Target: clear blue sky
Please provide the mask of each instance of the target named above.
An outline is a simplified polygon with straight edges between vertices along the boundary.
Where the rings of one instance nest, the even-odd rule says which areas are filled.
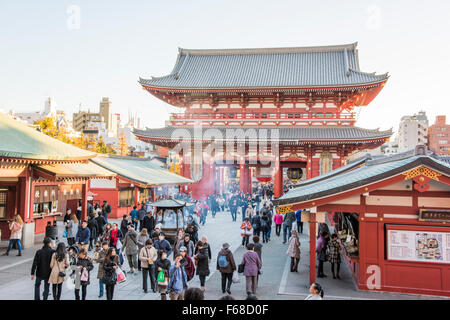
[[[386,129],[392,127],[396,130],[401,116],[425,109],[432,123],[437,114],[449,114],[448,94],[450,69],[449,13],[450,1],[364,1],[360,0],[344,1],[327,0],[317,1],[290,1],[206,0],[202,1],[154,0],[114,1],[93,0],[79,1],[52,0],[26,1],[0,0],[0,110],[34,111],[42,108],[46,97],[51,96],[59,107],[70,114],[77,110],[80,103],[84,109],[97,109],[101,97],[110,97],[113,103],[113,111],[127,115],[128,109],[141,114],[145,125],[152,127],[163,126],[169,112],[175,109],[161,102],[143,90],[137,82],[139,76],[148,77],[168,74],[172,70],[177,54],[177,48],[222,48],[300,46],[343,44],[358,41],[361,71],[383,73],[388,71],[391,77],[379,96],[367,107],[362,108],[357,125],[362,127]],[[75,15],[67,10],[74,4],[80,9],[80,22],[78,30]]]

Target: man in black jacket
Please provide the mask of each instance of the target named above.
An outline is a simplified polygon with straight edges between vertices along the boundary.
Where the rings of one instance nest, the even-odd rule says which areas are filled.
[[[144,217],[143,222],[143,228],[146,228],[149,235],[151,235],[153,230],[155,226],[155,219],[152,214],[152,212],[148,212],[148,214]]]
[[[54,250],[51,246],[52,242],[51,238],[47,237],[44,240],[44,247],[36,252],[32,266],[31,273],[31,280],[34,280],[36,274],[35,289],[35,300],[40,300],[40,286],[42,281],[44,281],[44,285],[43,300],[47,300],[49,293],[49,284],[48,282],[51,271],[50,264],[51,260]]]

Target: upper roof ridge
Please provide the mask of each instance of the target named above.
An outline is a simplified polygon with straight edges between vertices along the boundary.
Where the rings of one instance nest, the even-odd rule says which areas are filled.
[[[227,55],[250,54],[276,54],[297,53],[320,52],[328,52],[343,51],[346,49],[351,51],[355,50],[357,46],[357,42],[354,43],[339,45],[318,46],[298,47],[281,47],[259,48],[235,48],[227,49],[194,49],[178,48],[180,55]]]

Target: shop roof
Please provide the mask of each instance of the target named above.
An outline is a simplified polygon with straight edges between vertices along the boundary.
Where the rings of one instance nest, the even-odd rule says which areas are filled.
[[[283,205],[299,203],[310,201],[329,196],[345,192],[356,188],[365,186],[403,173],[420,166],[425,166],[450,177],[450,164],[442,161],[430,155],[413,155],[403,154],[371,160],[367,160],[363,166],[336,175],[330,174],[328,177],[303,186],[299,186],[290,190],[281,197],[273,201],[275,205]]]
[[[143,85],[160,88],[188,89],[241,88],[290,88],[337,87],[347,87],[380,83],[387,80],[389,75],[360,72],[357,48],[357,43],[343,45],[306,47],[272,48],[232,49],[179,49],[177,60],[172,72],[168,75],[149,79],[140,78],[139,82]]]
[[[148,159],[131,157],[127,157],[111,155],[106,156],[100,155],[98,157],[91,159],[92,162],[125,178],[143,185],[149,186],[172,185],[176,185],[192,183],[193,181],[171,172],[152,163]]]
[[[89,162],[83,163],[52,164],[40,165],[36,168],[56,178],[87,178],[113,177],[117,175],[113,172],[108,170],[92,162],[88,161]]]
[[[95,157],[95,153],[80,149],[74,146],[50,137],[19,121],[15,120],[0,112],[0,157],[16,158],[20,159],[33,160],[62,161],[68,162],[84,160]]]

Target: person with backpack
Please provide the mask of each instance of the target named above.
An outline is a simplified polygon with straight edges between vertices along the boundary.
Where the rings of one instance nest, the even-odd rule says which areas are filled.
[[[2,255],[7,256],[9,256],[9,252],[12,248],[14,243],[16,243],[17,244],[18,252],[17,256],[22,256],[22,247],[21,245],[22,231],[24,223],[20,215],[16,214],[14,216],[13,222],[12,220],[9,224],[9,229],[11,232],[10,236],[9,245],[6,252]]]
[[[108,216],[111,212],[111,207],[107,202],[105,199],[103,202],[102,211],[103,211],[103,215],[107,223],[108,223]]]
[[[156,292],[156,283],[155,262],[157,261],[158,255],[157,250],[153,246],[153,242],[151,239],[147,239],[144,247],[140,250],[139,255],[139,259],[141,263],[142,274],[143,282],[143,290],[146,294],[148,292],[147,281],[147,277],[150,277],[151,288],[153,292]]]
[[[285,244],[292,234],[292,225],[293,223],[296,219],[295,213],[292,211],[287,213],[286,213],[283,220],[283,244]]]
[[[195,273],[195,266],[190,255],[188,253],[188,248],[184,246],[181,246],[179,250],[180,255],[181,253],[182,258],[180,262],[184,266],[187,277],[187,281],[189,281],[194,277]]]
[[[245,218],[240,227],[241,231],[242,243],[242,247],[245,247],[249,242],[249,238],[251,234],[252,236],[252,225],[250,222],[249,218]]]
[[[219,251],[216,268],[221,273],[222,287],[222,293],[226,293],[231,294],[231,288],[233,273],[236,269],[236,266],[233,255],[230,249],[230,245],[228,243],[224,243],[221,250]]]
[[[184,291],[188,288],[187,282],[188,282],[186,273],[184,267],[180,262],[182,258],[182,254],[178,254],[175,258],[173,263],[169,270],[169,282],[168,286],[169,294],[171,300],[183,300],[183,295]]]
[[[199,277],[200,280],[201,290],[204,291],[206,290],[205,284],[206,280],[206,277],[210,274],[209,265],[209,250],[208,252],[209,244],[208,247],[205,246],[206,242],[199,241],[197,244],[197,251],[198,253],[194,255],[194,260],[195,258],[197,267],[196,269],[196,273]]]
[[[251,220],[253,231],[253,235],[258,235],[259,237],[261,230],[261,217],[257,214],[255,214]]]
[[[268,234],[270,226],[270,220],[266,212],[263,211],[262,216],[260,219],[261,223],[261,230],[263,239],[263,243],[269,242],[268,241]]]

